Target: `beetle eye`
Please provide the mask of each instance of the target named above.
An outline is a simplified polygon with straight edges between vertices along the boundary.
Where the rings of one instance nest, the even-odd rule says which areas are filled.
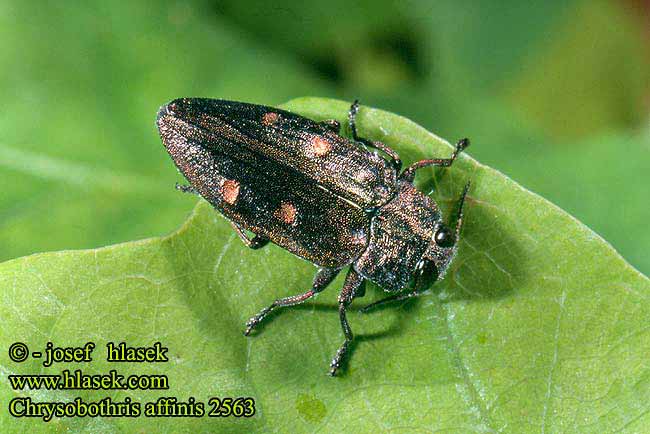
[[[453,246],[455,242],[454,236],[450,230],[445,226],[440,226],[436,232],[434,236],[434,240],[438,246],[447,248]]]
[[[417,272],[415,285],[417,290],[424,290],[430,287],[437,280],[438,276],[438,271],[436,266],[432,260],[425,259],[419,264]]]

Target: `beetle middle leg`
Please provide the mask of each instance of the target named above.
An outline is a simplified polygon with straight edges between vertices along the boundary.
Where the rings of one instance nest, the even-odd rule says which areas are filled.
[[[329,268],[323,268],[318,271],[313,281],[312,288],[308,291],[302,294],[287,297],[276,300],[269,306],[263,309],[256,315],[249,319],[246,325],[244,333],[247,337],[255,327],[273,310],[278,307],[291,306],[300,304],[322,291],[332,282],[339,272],[339,269]]]
[[[357,136],[356,121],[356,117],[359,107],[359,101],[355,100],[351,106],[348,113],[348,124],[354,140],[372,148],[378,149],[388,155],[392,159],[392,163],[398,174],[401,169],[402,163],[398,153],[380,141],[372,141],[368,139]]]
[[[346,316],[346,310],[355,298],[364,287],[364,278],[360,275],[351,267],[346,277],[344,285],[338,298],[339,306],[339,312],[341,325],[345,338],[344,342],[339,348],[330,365],[330,375],[334,377],[341,363],[348,351],[353,338],[352,332]]]
[[[244,244],[248,247],[252,249],[258,249],[265,246],[269,241],[269,239],[265,237],[259,235],[255,235],[252,239],[248,237],[244,231],[240,226],[233,222],[231,222],[231,225]]]
[[[336,133],[340,133],[340,123],[338,120],[334,119],[328,119],[318,122],[319,125],[323,126],[331,131]]]
[[[459,154],[470,145],[469,139],[465,138],[457,142],[455,149],[450,158],[427,159],[416,162],[406,168],[399,178],[402,180],[413,183],[416,171],[421,168],[432,166],[438,166],[447,167],[451,166]]]

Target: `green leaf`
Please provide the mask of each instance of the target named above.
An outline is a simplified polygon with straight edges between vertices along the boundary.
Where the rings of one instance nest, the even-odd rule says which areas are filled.
[[[650,208],[647,203],[647,183],[639,182],[638,174],[647,173],[650,168],[650,134],[622,134],[618,133],[592,137],[588,140],[568,142],[563,145],[552,146],[542,143],[525,153],[511,152],[509,158],[504,157],[501,161],[504,172],[517,175],[517,180],[547,198],[552,198],[555,203],[571,214],[580,217],[581,221],[605,238],[634,266],[642,272],[650,271],[650,257],[647,253],[647,248],[650,244],[650,231],[643,230],[650,217]],[[480,142],[480,147],[489,147],[489,143]]]
[[[111,398],[115,400],[154,401],[160,396],[175,396],[184,402],[191,397],[206,403],[209,397],[254,396],[258,411],[254,418],[110,418],[56,419],[48,425],[36,419],[18,420],[0,412],[0,431],[52,430],[194,432],[297,432],[444,431],[455,432],[580,432],[642,431],[650,422],[649,334],[650,282],[621,258],[604,240],[566,213],[502,175],[463,154],[452,168],[425,172],[418,177],[420,186],[447,207],[458,195],[466,179],[472,181],[460,251],[446,279],[433,287],[430,295],[365,314],[351,312],[349,318],[357,338],[351,358],[340,378],[327,377],[328,363],[342,340],[335,300],[341,277],[315,301],[274,315],[254,337],[242,336],[245,320],[278,297],[300,293],[309,287],[315,267],[272,245],[256,252],[245,248],[225,220],[201,200],[185,225],[172,235],[93,250],[39,254],[0,264],[0,349],[1,401],[4,407],[14,397],[28,395],[39,401]],[[168,374],[169,391],[19,392],[8,389],[8,374],[56,373],[65,368],[100,374],[116,368],[121,374]],[[449,155],[451,145],[401,116],[362,107],[359,116],[361,133],[397,148],[407,163],[424,157]],[[20,364],[10,361],[6,350],[12,342],[22,341],[35,351],[50,341],[59,346],[81,345],[91,340],[97,344],[93,362],[42,367],[34,358]],[[109,340],[141,347],[159,341],[169,348],[170,362],[154,364],[118,364],[106,362],[104,346]],[[347,103],[315,98],[294,100],[285,107],[315,118],[346,119]],[[365,300],[354,302],[357,307],[384,295],[371,286]]]

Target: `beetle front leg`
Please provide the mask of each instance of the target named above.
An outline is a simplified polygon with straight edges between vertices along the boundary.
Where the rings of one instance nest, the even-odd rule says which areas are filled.
[[[276,300],[268,307],[263,309],[256,315],[249,319],[246,325],[244,333],[247,337],[255,327],[273,310],[277,307],[292,306],[300,304],[322,291],[326,288],[328,284],[332,282],[339,272],[339,269],[327,268],[323,268],[318,271],[313,281],[312,288],[308,291],[302,294],[287,297]]]
[[[404,172],[400,175],[399,179],[412,183],[414,180],[416,171],[421,168],[432,166],[438,166],[447,167],[451,166],[459,154],[470,145],[469,139],[465,138],[457,142],[455,149],[450,158],[442,159],[428,159],[419,161],[414,163],[405,169]]]
[[[240,226],[233,222],[231,222],[231,225],[242,241],[246,246],[252,249],[258,249],[265,246],[269,241],[269,239],[265,237],[259,235],[255,235],[252,239],[248,237],[244,231]]]
[[[338,298],[340,320],[345,339],[335,355],[330,365],[330,375],[335,376],[338,369],[348,350],[353,339],[353,335],[346,316],[346,308],[350,305],[360,289],[363,288],[364,278],[360,275],[352,268],[350,268],[341,291]]]
[[[423,295],[427,291],[421,291],[415,290],[410,292],[402,293],[397,293],[379,300],[375,302],[369,304],[361,308],[359,312],[363,313],[367,313],[378,306],[395,301],[399,301]]]
[[[356,117],[359,107],[359,101],[355,100],[351,106],[348,113],[348,124],[354,140],[372,148],[378,149],[388,155],[392,159],[392,163],[398,174],[401,169],[402,163],[398,153],[383,143],[378,141],[373,141],[358,136],[356,126]]]

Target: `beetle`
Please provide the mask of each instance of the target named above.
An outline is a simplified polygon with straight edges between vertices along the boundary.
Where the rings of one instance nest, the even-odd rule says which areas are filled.
[[[449,167],[469,143],[468,139],[459,140],[451,157],[420,160],[401,171],[402,163],[398,154],[382,142],[369,140],[358,135],[355,121],[359,106],[358,100],[349,107],[348,120],[352,140],[340,135],[341,124],[336,120],[314,121],[285,110],[255,104],[204,98],[180,98],[162,106],[158,113],[157,124],[162,141],[177,167],[189,182],[189,186],[176,186],[180,190],[199,194],[228,219],[234,230],[246,246],[256,250],[271,242],[319,267],[310,289],[304,293],[279,299],[260,311],[247,322],[244,334],[248,336],[273,309],[301,304],[324,290],[344,267],[350,265],[338,298],[339,314],[344,340],[332,359],[329,374],[335,376],[354,338],[345,312],[354,299],[365,295],[365,283],[368,279],[393,294],[361,309],[366,312],[378,305],[419,295],[435,281],[443,278],[456,252],[463,219],[463,204],[469,188],[468,182],[459,198],[454,229],[443,223],[440,210],[435,201],[416,189],[413,183],[417,169],[429,166]]]

